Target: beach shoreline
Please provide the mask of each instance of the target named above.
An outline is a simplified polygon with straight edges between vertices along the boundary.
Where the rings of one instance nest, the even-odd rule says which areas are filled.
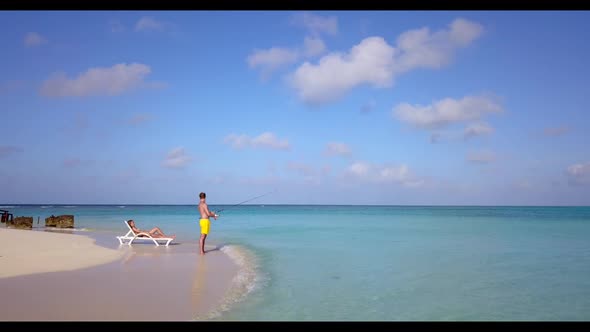
[[[173,243],[168,247],[149,244],[120,245],[113,235],[96,232],[65,234],[51,231],[6,229],[2,228],[0,232],[0,291],[3,295],[0,299],[0,321],[36,321],[40,320],[79,321],[187,321],[217,317],[233,303],[242,298],[248,291],[248,280],[252,279],[252,273],[243,274],[244,269],[229,253],[241,252],[236,247],[208,245],[206,256],[198,255],[198,243]]]
[[[124,254],[120,251],[100,246],[92,238],[82,235],[62,234],[55,232],[44,232],[33,230],[27,230],[3,228],[0,232],[0,278],[12,277],[40,273],[66,271],[70,271],[107,263],[120,259]]]

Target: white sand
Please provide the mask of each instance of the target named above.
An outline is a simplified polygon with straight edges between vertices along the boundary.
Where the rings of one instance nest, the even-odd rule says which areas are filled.
[[[18,230],[1,228],[0,236],[0,321],[188,321],[196,319],[207,319],[227,306],[235,297],[231,290],[239,271],[234,261],[217,246],[207,246],[208,251],[205,256],[198,255],[198,241],[176,242],[167,247],[144,244],[120,246],[114,235],[108,234],[91,233],[87,236],[31,230]],[[105,247],[96,246],[95,241]]]
[[[86,236],[28,230],[10,229],[0,228],[0,278],[4,278],[39,273],[77,270],[114,261],[123,257],[124,252],[118,250],[105,248],[95,244],[95,240]]]
[[[238,267],[229,256],[217,247],[207,246],[207,253],[204,257],[198,254],[198,241],[175,243],[169,247],[157,247],[152,244],[121,246],[112,235],[92,233],[88,236],[35,230],[23,230],[0,228],[0,311],[0,321],[165,321],[189,321],[195,319],[206,319],[226,306],[234,296],[230,291],[238,274]]]

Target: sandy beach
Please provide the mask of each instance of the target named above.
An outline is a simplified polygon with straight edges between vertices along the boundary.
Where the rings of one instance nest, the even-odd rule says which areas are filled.
[[[175,243],[167,247],[150,244],[139,244],[131,246],[120,246],[112,235],[99,233],[77,234],[63,234],[48,231],[4,229],[0,231],[0,306],[0,321],[37,321],[41,320],[76,321],[96,320],[111,321],[127,320],[132,321],[184,321],[207,317],[223,304],[238,272],[238,266],[218,247],[209,244],[206,256],[199,256],[196,243]]]
[[[79,269],[110,262],[123,257],[123,252],[96,245],[94,240],[85,236],[75,236],[53,232],[45,232],[11,229],[0,229],[0,278],[4,278],[37,273],[67,271]]]

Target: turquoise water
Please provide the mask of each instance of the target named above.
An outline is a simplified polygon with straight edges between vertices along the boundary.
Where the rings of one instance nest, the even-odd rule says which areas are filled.
[[[590,207],[414,207],[392,206],[267,206],[252,205],[234,207],[223,212],[220,218],[212,223],[209,241],[229,247],[244,248],[254,256],[246,263],[256,268],[257,278],[251,281],[250,293],[213,320],[339,320],[370,321],[507,320],[590,320]],[[76,227],[105,232],[124,233],[123,219],[135,219],[141,229],[158,225],[167,233],[175,233],[179,242],[196,242],[199,234],[196,206],[14,206],[7,208],[17,216],[33,216],[36,224],[37,216],[44,218],[52,214],[75,214]],[[211,205],[212,211],[223,207]]]

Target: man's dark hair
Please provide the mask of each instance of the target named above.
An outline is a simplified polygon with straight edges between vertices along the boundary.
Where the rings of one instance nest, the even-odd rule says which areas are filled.
[[[200,199],[206,198],[206,194],[203,192],[202,191],[199,195]]]

